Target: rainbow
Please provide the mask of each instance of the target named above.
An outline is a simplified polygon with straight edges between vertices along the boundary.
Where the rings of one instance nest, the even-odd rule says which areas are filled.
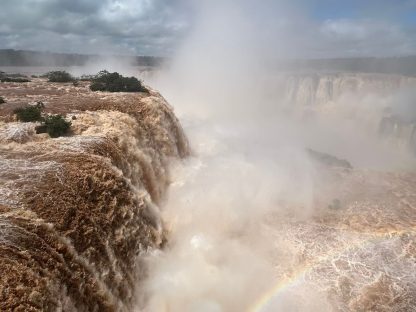
[[[361,249],[401,235],[405,233],[414,232],[416,228],[410,228],[410,229],[399,231],[393,231],[382,233],[371,234],[371,237],[345,247],[339,248],[332,251],[329,254],[319,257],[312,262],[297,269],[293,274],[278,281],[278,283],[261,295],[257,301],[253,305],[248,308],[247,312],[261,312],[272,311],[267,309],[272,300],[276,299],[286,291],[293,287],[300,284],[304,279],[306,275],[319,265],[347,252],[349,252],[357,249]]]

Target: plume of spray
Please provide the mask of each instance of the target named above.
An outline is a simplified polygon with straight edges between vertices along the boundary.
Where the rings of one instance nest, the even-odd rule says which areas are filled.
[[[285,112],[283,96],[273,82],[270,66],[277,56],[282,57],[294,48],[290,36],[283,31],[288,14],[295,14],[291,7],[283,2],[242,0],[237,3],[230,1],[202,1],[198,6],[199,15],[191,33],[178,52],[169,68],[152,82],[175,107],[191,143],[194,156],[182,163],[174,164],[172,174],[173,179],[166,202],[162,208],[162,215],[167,231],[169,241],[165,249],[149,256],[149,278],[140,292],[142,301],[138,305],[138,311],[248,311],[263,293],[276,284],[275,269],[280,261],[292,261],[285,258],[284,246],[277,246],[268,232],[267,218],[273,214],[291,215],[301,221],[313,214],[313,202],[323,178],[307,156],[305,149],[311,141],[334,144],[333,149],[342,152],[350,147],[341,148],[339,140],[329,136],[342,133],[344,142],[353,142],[356,135],[341,130],[335,134],[328,128],[306,128]],[[281,298],[266,311],[306,309],[312,311],[330,310],[326,297],[310,289],[299,289],[294,297]]]

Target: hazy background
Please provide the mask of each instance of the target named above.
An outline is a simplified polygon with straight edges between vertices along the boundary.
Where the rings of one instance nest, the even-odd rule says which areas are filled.
[[[3,0],[0,15],[0,48],[43,50],[63,52],[166,56],[170,59],[168,66],[145,78],[147,83],[161,91],[173,107],[190,140],[193,156],[179,163],[172,164],[172,183],[161,211],[169,242],[165,249],[148,254],[149,278],[139,292],[138,310],[153,311],[245,311],[278,282],[274,276],[276,261],[283,267],[290,264],[292,259],[283,257],[286,247],[275,243],[265,222],[270,214],[290,215],[297,221],[306,221],[317,212],[312,202],[321,195],[320,185],[326,182],[325,177],[308,156],[306,149],[313,148],[351,161],[354,167],[367,170],[414,170],[414,163],[409,154],[382,142],[375,130],[385,106],[399,107],[401,114],[415,116],[414,90],[399,90],[390,96],[349,94],[333,105],[332,114],[317,110],[317,117],[307,121],[284,100],[279,75],[275,67],[282,59],[387,56],[394,57],[416,54],[416,1],[331,1],[211,0],[195,1],[165,0],[147,1],[119,0],[81,1],[33,0],[21,1]],[[282,296],[264,311],[331,311],[325,293],[315,293],[311,287],[299,287],[296,297]],[[101,66],[117,65],[113,69],[122,72],[132,69],[118,56],[115,61],[105,60]]]
[[[196,18],[180,47],[176,49],[169,67],[149,80],[173,105],[190,140],[194,156],[173,166],[172,182],[166,203],[162,208],[162,216],[171,239],[166,250],[149,255],[149,278],[143,289],[147,295],[141,308],[147,311],[260,311],[253,308],[260,297],[280,280],[274,276],[276,267],[289,267],[293,259],[286,257],[286,245],[277,243],[266,220],[273,215],[279,220],[311,221],[323,207],[314,207],[315,200],[322,196],[334,197],[334,194],[324,194],[320,186],[329,183],[321,169],[315,165],[306,152],[309,147],[349,160],[355,168],[367,170],[415,170],[414,162],[408,153],[384,143],[379,137],[376,130],[385,107],[402,104],[407,112],[414,112],[414,91],[397,89],[386,97],[381,94],[347,93],[327,110],[305,105],[294,110],[295,103],[286,103],[281,82],[286,80],[271,65],[284,58],[325,56],[402,55],[412,50],[412,34],[406,34],[408,25],[395,19],[408,11],[377,2],[351,3],[352,7],[339,5],[334,2],[245,1],[203,1],[192,7]],[[288,293],[280,294],[261,311],[332,311],[325,292],[320,292],[311,284],[301,282]],[[302,112],[316,109],[316,115],[308,120]],[[415,5],[403,2],[402,8]]]

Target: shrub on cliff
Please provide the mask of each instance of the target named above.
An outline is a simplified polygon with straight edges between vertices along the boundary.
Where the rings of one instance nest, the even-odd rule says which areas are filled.
[[[14,77],[4,77],[6,78],[1,78],[1,82],[10,82],[21,83],[30,82],[30,80],[26,78]]]
[[[4,98],[0,96],[0,104],[2,104],[6,103],[5,99]]]
[[[71,122],[65,120],[63,116],[61,115],[50,115],[45,118],[43,122],[40,126],[36,127],[36,133],[48,133],[50,137],[55,138],[59,137],[67,133],[71,126]]]
[[[41,125],[35,127],[36,133],[48,133],[50,137],[55,138],[59,137],[67,133],[71,126],[71,122],[66,120],[62,115],[50,115],[42,118],[42,109],[44,108],[44,104],[41,102],[37,102],[37,104],[25,107],[18,108],[14,111],[19,121],[28,122],[33,122],[40,121]]]
[[[51,71],[46,74],[46,78],[47,77],[49,82],[73,82],[74,80],[74,79],[68,72],[64,71]]]
[[[148,92],[148,90],[142,85],[141,81],[134,77],[124,77],[117,72],[111,73],[105,70],[98,73],[92,80],[92,83],[89,88],[93,91],[123,92]]]
[[[16,115],[18,120],[24,122],[29,122],[42,121],[43,119],[41,113],[43,107],[44,107],[42,102],[39,102],[35,105],[33,105],[25,107],[21,107],[14,110],[14,112]]]
[[[30,81],[27,76],[17,73],[6,73],[2,71],[0,71],[0,81],[3,82],[15,82],[19,83],[30,82]]]

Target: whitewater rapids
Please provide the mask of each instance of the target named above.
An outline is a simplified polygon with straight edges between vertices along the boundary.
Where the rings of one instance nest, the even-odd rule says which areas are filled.
[[[397,104],[395,93],[405,88],[401,82],[412,83],[412,79],[403,77],[384,77],[377,75],[341,74],[322,77],[310,87],[312,78],[303,78],[298,74],[275,88],[286,96],[274,97],[296,108],[287,112],[286,107],[267,111],[269,117],[252,106],[234,106],[223,102],[211,103],[199,110],[199,103],[181,104],[172,92],[173,103],[182,108],[181,122],[191,142],[192,156],[183,162],[176,162],[172,170],[172,181],[166,202],[162,206],[162,218],[167,228],[168,242],[164,249],[148,256],[149,277],[142,287],[148,297],[138,311],[213,311],[413,311],[416,307],[416,262],[416,177],[410,148],[411,138],[404,132],[389,140],[379,134],[385,106]],[[321,96],[325,92],[319,86],[328,86],[328,82],[338,86],[331,96]],[[379,92],[389,85],[389,99]],[[334,156],[312,151],[310,147],[326,152],[335,152]],[[271,107],[259,104],[259,110]]]
[[[161,247],[165,238],[158,209],[169,183],[169,163],[172,159],[184,157],[189,154],[187,141],[171,108],[159,93],[151,91],[147,94],[112,94],[90,92],[87,82],[75,87],[71,84],[54,84],[37,78],[22,89],[21,85],[6,82],[0,86],[1,92],[8,100],[0,109],[0,271],[0,311],[131,311],[136,301],[136,289],[147,273],[142,254]],[[36,123],[21,123],[14,120],[12,112],[14,108],[34,101],[43,101],[46,113],[60,113],[72,122],[71,135],[54,139],[45,134],[35,134]]]

